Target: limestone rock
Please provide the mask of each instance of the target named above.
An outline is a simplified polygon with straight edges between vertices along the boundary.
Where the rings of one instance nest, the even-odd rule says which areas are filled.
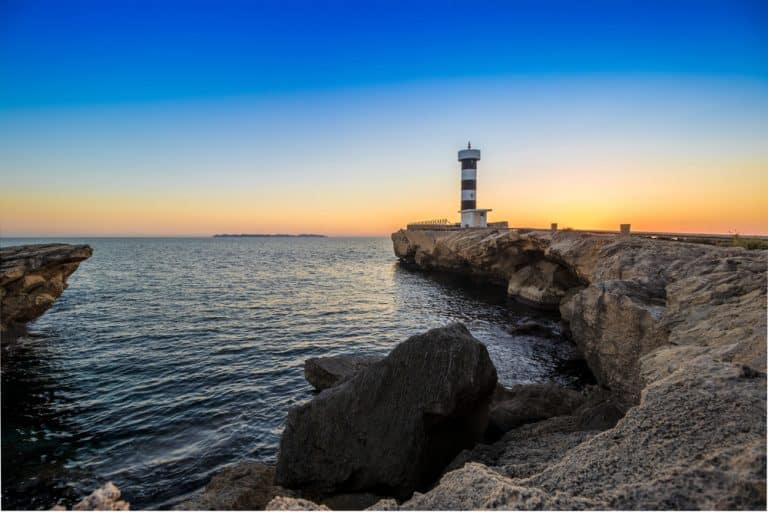
[[[562,299],[569,289],[579,284],[571,272],[561,265],[544,259],[537,261],[533,261],[520,267],[508,276],[507,293],[511,296],[516,297],[527,303],[548,309],[557,309]]]
[[[406,231],[412,263],[426,262],[425,269],[472,273],[473,269],[512,269],[507,278],[525,271],[535,276],[543,261],[558,265],[580,283],[563,293],[559,310],[599,382],[610,389],[609,398],[596,403],[590,398],[572,413],[513,428],[492,445],[481,444],[458,455],[436,487],[401,504],[400,509],[486,508],[715,509],[766,509],[766,268],[768,252],[583,233],[509,233],[505,241],[486,242],[479,233],[432,234],[434,240],[424,245]],[[559,294],[557,286],[541,276],[525,282],[541,298]],[[487,245],[469,250],[464,243]],[[493,263],[492,257],[509,258]],[[493,252],[505,245],[505,253]]]
[[[532,393],[535,401],[537,392],[542,393],[549,389],[552,393],[553,408],[544,409],[550,412],[547,419],[541,419],[512,428],[499,439],[491,444],[479,444],[471,449],[462,451],[446,469],[446,472],[461,468],[466,462],[480,462],[507,476],[520,478],[530,476],[544,469],[551,463],[564,456],[566,452],[600,432],[613,427],[626,411],[617,402],[616,398],[601,388],[594,386],[587,387],[582,394],[549,385],[533,385]],[[500,393],[497,388],[496,397],[512,394],[507,389]],[[560,413],[556,416],[552,411]]]
[[[266,506],[266,510],[283,510],[292,511],[315,510],[330,510],[328,507],[318,504],[306,499],[282,496],[277,496],[270,501]]]
[[[311,358],[305,361],[304,368],[304,374],[307,381],[319,391],[332,387],[347,379],[359,371],[382,359],[381,357],[371,356],[358,356],[343,355],[338,356]]]
[[[666,287],[667,297],[664,324],[670,333],[668,342],[676,347],[718,353],[721,359],[746,364],[761,371],[766,372],[766,297],[768,262],[768,251],[723,250],[709,253],[692,262],[678,261],[669,269],[679,277]]]
[[[399,345],[386,357],[337,386],[326,390],[308,403],[290,410],[281,442],[276,478],[278,484],[319,494],[375,490],[383,495],[406,497],[415,489],[424,489],[436,479],[446,464],[462,449],[472,446],[481,437],[486,426],[489,401],[497,380],[496,372],[484,345],[475,339],[462,324],[455,324],[412,337]]]
[[[274,485],[274,467],[252,462],[244,462],[226,468],[213,477],[200,496],[181,503],[174,508],[178,510],[264,510],[268,502],[277,495],[284,496],[290,496],[292,492]]]
[[[585,399],[580,393],[551,384],[527,384],[514,386],[508,390],[498,386],[491,405],[487,435],[493,438],[523,424],[537,422],[551,417],[569,414],[583,404]]]
[[[390,498],[380,500],[373,505],[364,510],[399,510],[399,505],[397,501]]]
[[[486,509],[519,510],[579,510],[596,507],[592,501],[556,491],[549,493],[537,488],[524,486],[491,470],[482,464],[470,463],[460,469],[450,472],[443,477],[437,487],[425,494],[415,493],[413,497],[400,506],[399,510],[482,510]]]
[[[667,342],[668,332],[662,323],[664,311],[664,297],[653,294],[645,287],[633,281],[604,281],[590,286],[570,298],[561,308],[563,318],[568,322],[572,336],[598,381],[606,384],[623,396],[628,403],[636,403],[643,385],[640,377],[639,358]]]
[[[598,499],[609,508],[665,509],[670,508],[727,508],[764,506],[765,494],[762,498],[746,482],[765,482],[766,381],[764,375],[735,364],[715,361],[703,355],[666,378],[649,385],[644,391],[640,405],[631,409],[615,428],[591,439],[569,452],[556,464],[532,478],[529,483],[547,490],[568,489],[571,493]],[[747,461],[759,462],[752,467]]]
[[[505,450],[486,450],[486,463],[469,462],[446,474],[435,488],[402,504],[401,509],[479,509],[486,508],[519,509],[539,508],[554,509],[765,509],[766,452],[765,443],[766,379],[764,374],[737,364],[712,360],[707,356],[702,356],[645,389],[641,401],[612,429],[599,434],[569,428],[570,417],[558,417],[511,431],[497,445]]]
[[[342,493],[323,498],[320,503],[326,506],[333,510],[362,510],[379,502],[381,497],[375,494],[369,493]]]
[[[22,325],[42,315],[62,293],[67,285],[67,279],[78,267],[80,263],[92,255],[92,249],[86,245],[54,244],[40,244],[8,247],[0,249],[0,302],[2,313],[0,328],[4,330],[17,325]]]
[[[129,503],[119,499],[121,495],[121,491],[111,482],[107,482],[105,485],[95,490],[88,496],[73,506],[72,510],[88,510],[111,511],[126,511],[130,509]],[[62,506],[56,506],[51,510],[67,510]]]

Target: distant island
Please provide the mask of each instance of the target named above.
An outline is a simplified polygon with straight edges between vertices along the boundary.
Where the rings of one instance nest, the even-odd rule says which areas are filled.
[[[328,236],[321,234],[299,234],[295,235],[291,234],[216,234],[212,237],[300,237],[321,238],[325,238]]]

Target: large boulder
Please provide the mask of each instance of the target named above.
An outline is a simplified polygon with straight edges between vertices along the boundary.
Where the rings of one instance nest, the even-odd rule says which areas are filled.
[[[320,391],[335,386],[349,378],[361,370],[382,359],[382,357],[372,356],[361,356],[341,355],[337,356],[311,358],[305,361],[304,368],[304,374],[306,379],[316,390]]]
[[[368,491],[405,498],[415,490],[425,490],[459,451],[472,445],[482,437],[487,421],[488,405],[497,381],[496,371],[484,345],[474,338],[462,324],[455,324],[412,337],[399,345],[383,360],[358,373],[342,384],[325,391],[308,403],[290,410],[281,442],[275,482],[280,485],[318,494]]]
[[[40,244],[8,247],[0,249],[0,308],[2,312],[0,319],[0,330],[5,330],[16,325],[22,325],[42,315],[62,293],[67,286],[67,279],[78,267],[80,263],[92,255],[92,248],[87,245],[53,244]]]

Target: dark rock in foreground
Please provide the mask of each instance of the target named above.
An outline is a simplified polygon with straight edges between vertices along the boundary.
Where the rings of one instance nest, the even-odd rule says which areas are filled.
[[[488,405],[497,381],[496,371],[483,344],[476,340],[462,324],[456,324],[412,337],[398,346],[383,360],[358,373],[342,384],[326,390],[313,400],[290,411],[281,441],[276,481],[279,485],[319,494],[367,491],[406,498],[415,490],[424,490],[435,481],[445,466],[462,449],[470,447],[481,438],[487,423]]]
[[[371,356],[358,356],[343,355],[327,357],[311,358],[305,361],[304,370],[304,374],[307,381],[319,391],[335,386],[349,378],[361,370],[383,359],[381,357]]]
[[[0,325],[2,330],[29,322],[43,314],[61,294],[67,286],[67,279],[78,267],[80,263],[92,255],[92,248],[87,245],[53,244],[41,244],[9,247],[0,249],[0,299],[2,314]]]

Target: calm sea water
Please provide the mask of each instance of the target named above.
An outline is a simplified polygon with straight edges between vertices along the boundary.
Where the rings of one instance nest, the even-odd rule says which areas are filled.
[[[69,287],[46,314],[29,326],[29,334],[2,346],[2,508],[48,508],[57,503],[67,503],[112,479],[135,508],[167,508],[205,484],[213,473],[230,463],[246,460],[275,462],[282,425],[289,407],[310,399],[313,393],[303,377],[303,361],[309,357],[342,354],[385,354],[410,335],[454,321],[463,321],[487,346],[504,384],[551,381],[577,386],[582,374],[564,370],[563,362],[577,357],[573,348],[566,340],[510,335],[510,327],[522,317],[533,316],[556,327],[558,320],[507,302],[503,289],[477,285],[400,268],[387,238],[282,238],[206,239],[71,239],[59,241],[91,244],[95,254],[72,275]],[[3,239],[2,245],[53,241]]]

